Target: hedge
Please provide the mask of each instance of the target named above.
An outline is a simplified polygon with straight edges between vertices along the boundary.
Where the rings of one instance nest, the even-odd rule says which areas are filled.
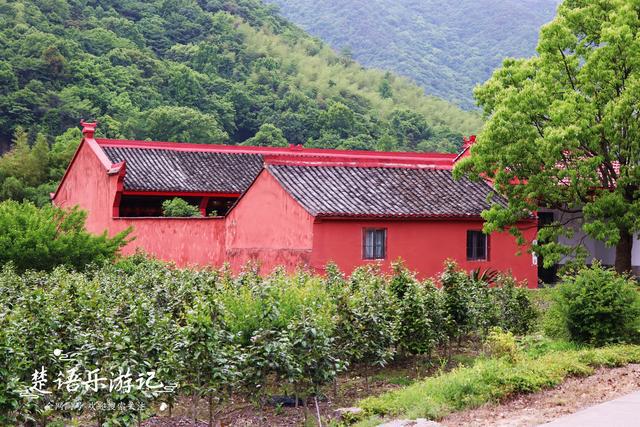
[[[226,269],[200,271],[176,268],[137,255],[120,262],[77,272],[61,267],[51,272],[18,272],[10,263],[0,273],[0,354],[7,355],[0,359],[0,425],[37,420],[40,424],[57,417],[88,413],[99,424],[128,425],[153,413],[153,407],[163,402],[171,407],[179,396],[192,396],[194,404],[203,398],[208,400],[212,416],[234,394],[259,401],[275,391],[302,398],[321,393],[321,387],[334,380],[339,373],[358,365],[365,368],[385,365],[398,354],[426,354],[461,337],[457,330],[466,332],[466,338],[483,333],[495,325],[521,334],[534,322],[519,314],[532,310],[525,291],[507,276],[501,276],[494,287],[459,272],[454,264],[446,265],[445,275],[456,277],[455,296],[449,291],[452,286],[436,287],[433,281],[419,281],[399,263],[391,276],[383,275],[374,267],[359,268],[348,277],[330,265],[324,278],[302,271],[290,276],[279,270],[264,278],[250,268],[235,277]],[[156,375],[143,389],[111,390],[105,386],[81,395],[70,388],[53,386],[58,373],[67,374],[75,366],[82,375],[94,369],[109,380],[130,370],[134,381]],[[32,400],[19,394],[33,385],[33,375],[44,368],[48,375],[47,389],[52,393]],[[84,403],[82,408],[58,408],[58,402]],[[63,361],[55,354],[73,355],[73,361]],[[467,309],[468,315],[463,318],[453,314]],[[172,386],[178,387],[171,393],[162,393]],[[150,385],[162,385],[166,388],[152,389]]]

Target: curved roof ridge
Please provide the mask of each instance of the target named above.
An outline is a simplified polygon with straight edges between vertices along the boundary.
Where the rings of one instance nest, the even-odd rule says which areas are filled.
[[[266,158],[279,159],[292,162],[307,159],[321,159],[325,161],[346,161],[363,162],[388,161],[406,164],[431,164],[443,167],[452,167],[457,154],[444,153],[396,152],[369,151],[363,150],[346,150],[315,148],[304,148],[303,146],[271,147],[206,144],[129,140],[121,140],[97,138],[97,143],[102,147],[113,147],[167,150],[181,152],[218,152],[242,154],[260,154]]]

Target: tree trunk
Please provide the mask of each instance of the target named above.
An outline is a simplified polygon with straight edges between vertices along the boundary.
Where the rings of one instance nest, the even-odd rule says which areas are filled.
[[[321,416],[317,399],[317,391],[316,394],[314,397],[315,406],[316,410],[316,414],[318,423],[318,427],[323,427],[322,422]]]
[[[621,273],[626,273],[632,271],[632,258],[633,236],[632,234],[625,230],[620,230],[620,239],[616,247],[615,266],[616,272]]]
[[[213,399],[211,393],[209,393],[208,398],[209,419],[209,424],[208,422],[209,427],[213,427]]]
[[[369,380],[369,369],[368,365],[365,364],[364,369],[365,382],[366,386],[366,391],[368,392],[370,391]]]
[[[198,397],[197,392],[194,391],[192,398],[192,410],[193,412],[192,417],[194,421],[194,425],[195,423],[197,426],[198,405]]]

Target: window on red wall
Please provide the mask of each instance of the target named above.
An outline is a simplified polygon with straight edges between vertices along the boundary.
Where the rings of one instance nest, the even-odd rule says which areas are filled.
[[[488,259],[488,244],[487,235],[481,231],[475,230],[467,230],[467,260],[474,261],[483,261]]]
[[[386,259],[386,238],[387,230],[383,228],[379,229],[367,228],[363,230],[363,259]]]

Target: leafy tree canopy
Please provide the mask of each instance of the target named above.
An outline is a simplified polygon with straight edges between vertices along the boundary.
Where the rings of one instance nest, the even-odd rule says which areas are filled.
[[[165,1],[117,0],[106,2],[78,2],[74,0],[39,2],[0,0],[0,153],[10,151],[0,162],[0,199],[28,199],[39,205],[47,202],[81,138],[76,128],[80,120],[99,120],[98,136],[224,144],[307,144],[314,147],[401,150],[429,150],[454,151],[460,147],[462,135],[475,132],[483,123],[479,114],[464,112],[448,102],[425,96],[423,90],[407,80],[378,70],[365,70],[345,53],[341,55],[275,14],[272,8],[257,0],[201,1],[187,0]],[[433,131],[407,139],[391,122],[396,111],[412,111],[419,122]]]
[[[168,217],[198,217],[202,215],[198,207],[190,204],[182,198],[177,197],[169,200],[165,200],[162,204],[162,210],[163,216]]]
[[[476,107],[471,93],[475,85],[488,79],[492,71],[507,57],[520,57],[532,55],[540,26],[552,19],[559,0],[381,0],[364,1],[358,0],[325,1],[309,0],[265,0],[280,7],[284,16],[337,49],[341,49],[343,58],[376,68],[393,71],[410,78],[425,88],[426,92],[450,101],[467,109]],[[388,93],[383,82],[378,88],[384,98]]]
[[[337,132],[342,140],[362,135],[375,139],[385,130],[391,112],[399,107],[415,110],[432,126],[441,127],[456,134],[471,133],[481,126],[479,115],[466,113],[443,101],[424,96],[419,88],[406,80],[379,71],[367,70],[338,54],[275,14],[271,8],[256,0],[209,1],[197,2],[192,0],[162,1],[119,0],[97,4],[63,0],[54,2],[0,1],[0,36],[5,42],[0,47],[0,149],[7,146],[18,125],[35,130],[28,135],[31,144],[39,131],[50,141],[83,119],[98,119],[102,136],[152,138],[208,143],[240,143],[254,136],[265,122],[279,127],[291,144],[323,139],[323,134]],[[347,108],[356,127],[333,129],[333,121],[316,120],[331,106],[340,104]],[[397,140],[395,149],[409,149]]]
[[[15,201],[0,202],[0,265],[11,261],[18,270],[34,269],[43,270],[50,270],[59,265],[66,265],[74,268],[81,269],[90,263],[114,259],[120,248],[127,243],[127,237],[131,230],[126,230],[111,238],[104,234],[95,236],[85,231],[86,212],[77,209],[65,210],[49,205],[39,208],[31,203],[19,203]]]
[[[538,237],[546,264],[554,263],[573,249],[583,256],[585,249],[564,247],[554,242],[561,235],[572,235],[577,226],[590,236],[616,247],[616,270],[627,271],[631,268],[632,235],[640,230],[640,123],[637,118],[640,107],[640,7],[635,0],[566,0],[559,8],[557,17],[541,31],[537,57],[520,60],[506,60],[489,81],[477,89],[475,94],[489,120],[472,150],[472,155],[459,165],[457,173],[476,177],[481,174],[493,180],[498,190],[509,198],[509,207],[495,206],[484,214],[487,231],[508,227],[540,208],[558,209],[567,215],[543,229]]]
[[[244,142],[244,145],[255,146],[265,146],[284,147],[288,146],[287,140],[284,138],[282,130],[281,130],[272,124],[266,123],[261,125],[259,130],[254,137],[250,138]]]

